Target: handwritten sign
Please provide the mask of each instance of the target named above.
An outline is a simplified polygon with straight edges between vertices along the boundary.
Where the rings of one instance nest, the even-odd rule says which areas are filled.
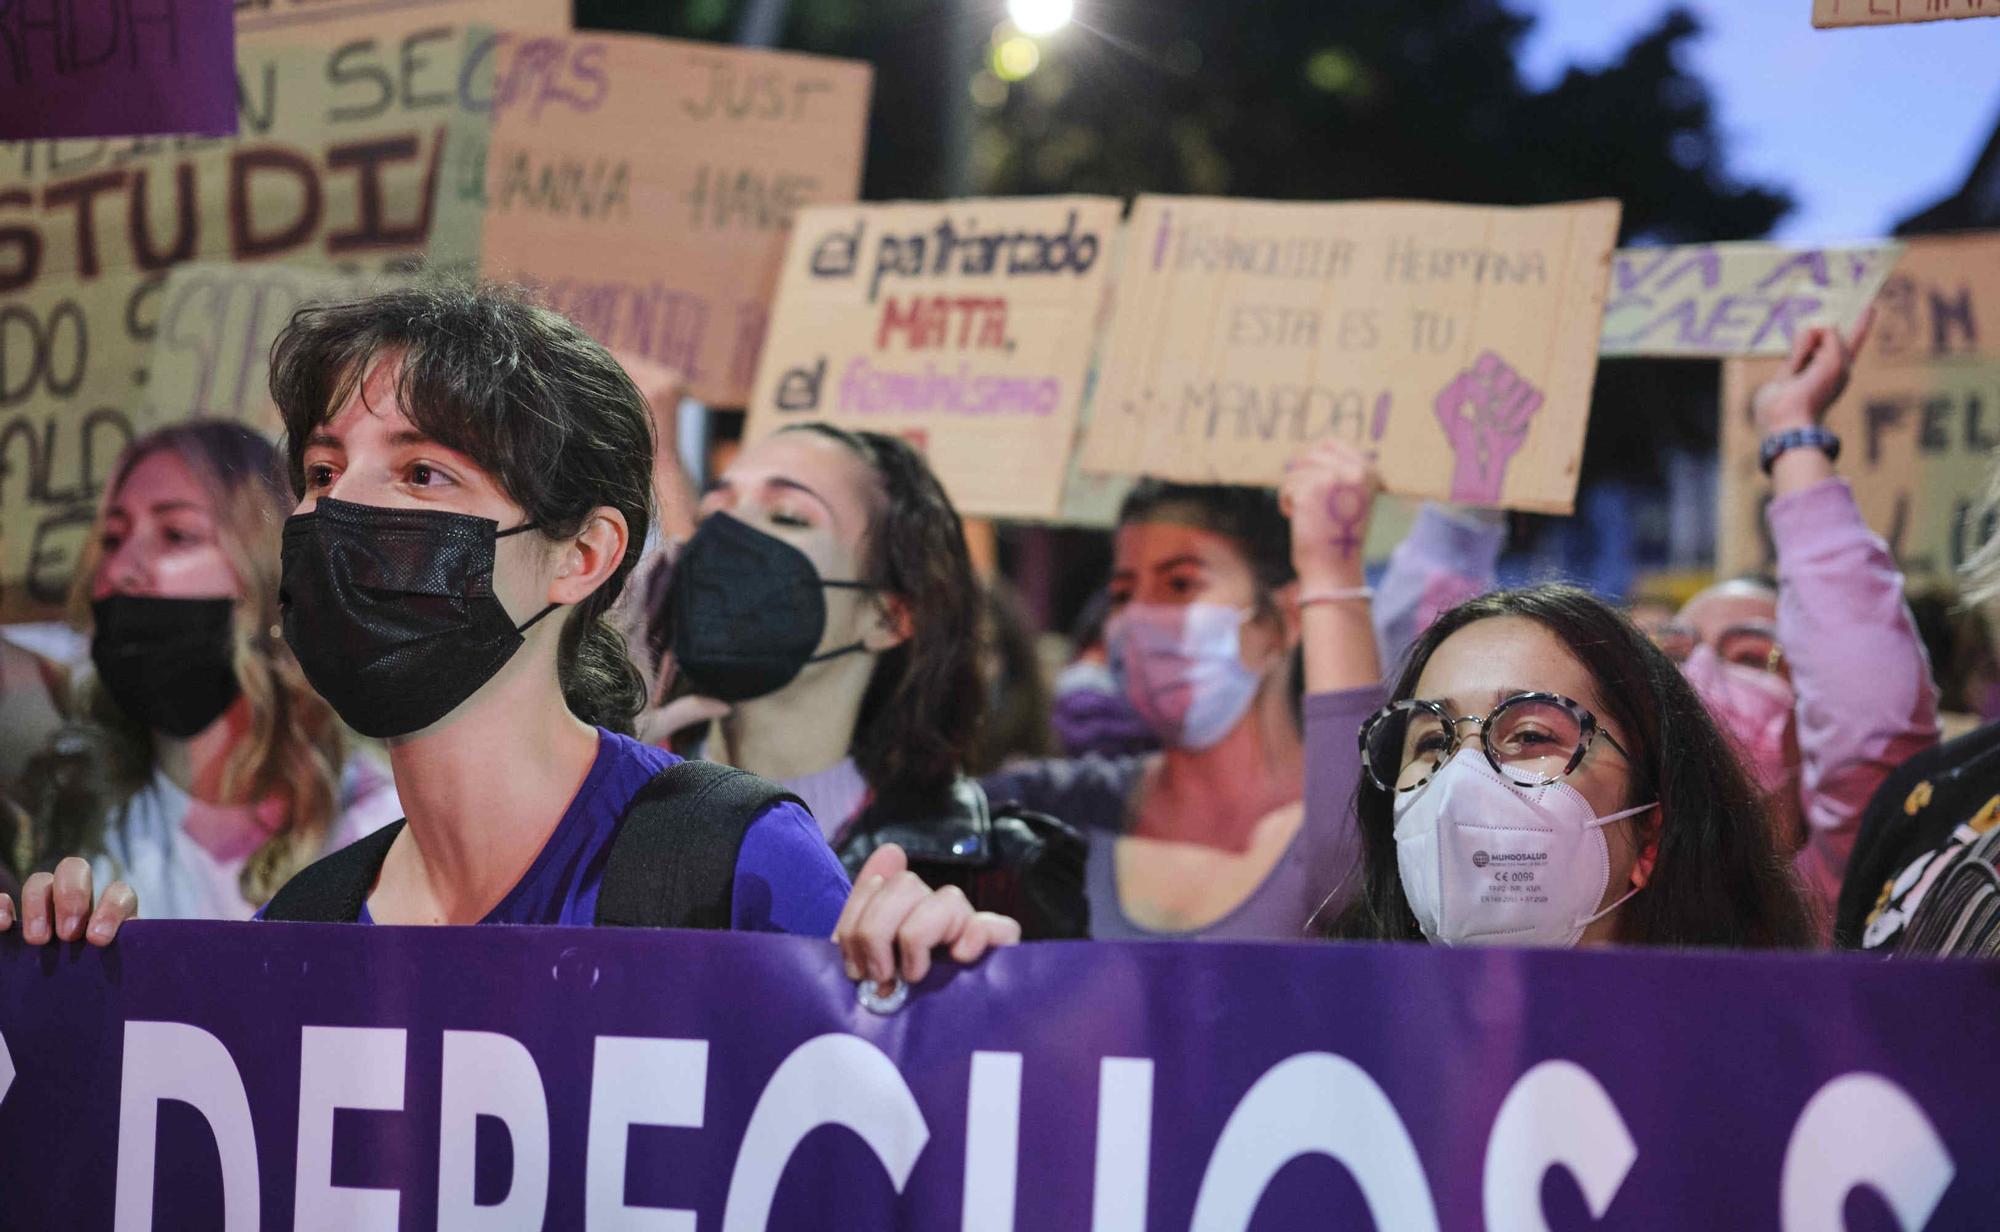
[[[295,310],[309,302],[354,299],[382,290],[401,279],[277,263],[238,264],[198,262],[174,267],[161,291],[144,392],[147,419],[167,423],[199,415],[235,419],[274,436],[281,429],[268,387],[270,347]]]
[[[1878,323],[1855,365],[1849,387],[1830,412],[1826,424],[1844,440],[1838,470],[1851,484],[1867,524],[1885,537],[1903,568],[1913,576],[1946,576],[1957,568],[1991,528],[1976,520],[2000,438],[2000,233],[1912,239],[1877,298]],[[1749,410],[1753,390],[1783,369],[1782,360],[1732,360],[1724,364],[1720,539],[1717,566],[1727,573],[1767,567],[1772,558],[1761,515],[1769,487],[1756,462],[1760,441]]]
[[[235,0],[236,31],[241,40],[280,43],[324,43],[399,37],[420,29],[477,24],[520,32],[558,32],[572,29],[572,0]]]
[[[1481,504],[1566,513],[1573,503],[1619,207],[1611,200],[1522,209],[1394,202],[1307,204],[1141,196],[1133,208],[1098,396],[1083,458],[1085,469],[1196,481],[1275,484],[1287,461],[1318,440],[1341,438],[1378,447],[1389,491]]]
[[[2000,15],[2000,0],[1813,0],[1813,25],[1820,28],[1907,23],[1984,16]]]
[[[485,273],[545,284],[552,302],[610,348],[637,354],[683,373],[692,396],[714,404],[740,407],[749,397],[788,230],[799,207],[857,197],[872,73],[865,63],[633,36],[594,35],[510,40],[498,73],[486,183]]]
[[[745,426],[748,440],[808,419],[903,435],[919,442],[961,512],[976,516],[1049,518],[1059,513],[1098,313],[1104,296],[1121,205],[1109,197],[1058,197],[814,208],[801,211],[785,261],[777,305]]]
[[[158,0],[88,3],[83,0],[49,0],[41,5],[0,5],[0,140],[178,133],[222,134],[235,132],[237,114],[232,70],[234,45],[231,0]]]
[[[1828,324],[1851,329],[1875,295],[1902,251],[1899,243],[1837,249],[1795,249],[1763,243],[1720,243],[1693,246],[1622,249],[1615,253],[1599,351],[1603,356],[1684,356],[1787,355],[1795,337],[1810,326]]]
[[[245,47],[237,60],[242,130],[238,139],[185,138],[0,144],[0,514],[0,621],[48,614],[60,602],[108,470],[124,440],[165,421],[143,392],[170,271],[190,261],[286,262],[364,270],[397,269],[425,256],[448,267],[476,260],[487,110],[492,100],[492,33],[438,27],[396,38],[353,41],[337,47]],[[211,392],[228,399],[219,369]],[[189,406],[183,399],[172,412],[231,408]]]

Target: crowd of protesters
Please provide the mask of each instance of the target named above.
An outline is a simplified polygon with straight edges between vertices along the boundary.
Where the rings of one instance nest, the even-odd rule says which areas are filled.
[[[898,437],[806,424],[748,444],[713,478],[688,537],[656,531],[656,440],[646,401],[616,360],[576,327],[515,289],[427,281],[363,300],[301,309],[275,347],[271,386],[286,429],[279,449],[237,425],[195,420],[135,440],[108,482],[68,614],[90,651],[74,669],[0,637],[0,924],[28,940],[112,943],[123,920],[145,917],[463,924],[651,925],[772,931],[833,938],[855,980],[920,979],[938,952],[971,962],[992,946],[1048,938],[1369,939],[1464,945],[1847,946],[1903,956],[2000,952],[2000,723],[1942,742],[1939,673],[1960,696],[1979,690],[1934,661],[1887,546],[1863,523],[1823,427],[1864,333],[1811,329],[1750,408],[1764,439],[1775,576],[1726,579],[1676,609],[1632,613],[1560,581],[1502,591],[1494,582],[1503,526],[1473,511],[1426,507],[1371,587],[1350,512],[1374,501],[1379,458],[1340,442],[1296,458],[1276,491],[1142,481],[1112,531],[1112,563],[1063,666],[1039,663],[1018,604],[975,571],[959,516],[920,453]],[[1945,625],[2000,597],[2000,543],[1974,557]]]

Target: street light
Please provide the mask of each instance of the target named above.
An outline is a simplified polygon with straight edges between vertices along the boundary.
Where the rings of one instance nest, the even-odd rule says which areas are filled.
[[[1031,36],[1041,36],[1053,33],[1069,23],[1074,13],[1074,0],[1008,0],[1008,12],[1013,23],[1021,33]]]

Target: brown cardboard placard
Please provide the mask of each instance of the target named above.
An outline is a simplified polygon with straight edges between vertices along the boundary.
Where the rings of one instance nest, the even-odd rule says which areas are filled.
[[[173,268],[158,296],[158,313],[149,355],[143,398],[147,420],[164,424],[198,416],[233,419],[274,437],[281,428],[268,386],[270,347],[295,310],[311,302],[359,298],[407,280],[395,275],[353,274],[317,267],[278,263],[192,262]]]
[[[741,406],[748,400],[789,227],[797,209],[809,203],[851,201],[858,196],[872,71],[867,63],[630,35],[583,34],[509,40],[500,56],[487,168],[482,272],[544,284],[552,306],[569,314],[608,347],[670,366],[685,377],[690,395],[717,406]]]
[[[1890,272],[1903,246],[1887,243],[1836,248],[1798,248],[1766,243],[1730,243],[1622,249],[1615,252],[1599,350],[1601,356],[1715,357],[1788,354],[1795,336],[1812,326],[1828,324],[1851,330]]]
[[[810,208],[799,214],[746,425],[746,441],[808,419],[908,436],[922,447],[960,512],[973,516],[1052,519],[1059,513],[1121,206],[1111,197],[1048,197]]]
[[[398,40],[416,31],[476,24],[526,32],[562,32],[572,28],[572,0],[236,0],[235,22],[239,42],[327,44],[346,41]],[[405,53],[410,59],[379,67],[343,61],[341,74],[374,89],[406,89],[414,69],[402,66],[411,61],[422,62],[422,40]]]
[[[2000,0],[1812,0],[1812,25],[1823,28],[1910,23],[1973,17],[2000,15]]]
[[[474,70],[494,37],[489,30],[422,32],[365,45],[238,48],[242,125],[238,137],[31,142],[0,145],[0,330],[8,330],[0,378],[0,621],[47,615],[59,604],[101,486],[124,441],[165,421],[143,393],[169,272],[186,262],[284,262],[381,270],[424,257],[468,264],[478,249],[479,182],[465,192],[465,169],[483,164],[485,76]],[[347,69],[414,65],[410,90],[385,99],[330,71],[337,56]],[[184,402],[173,410],[232,413],[230,406],[193,407]]]
[[[1856,361],[1848,388],[1828,413],[1826,425],[1844,441],[1837,471],[1849,481],[1867,524],[1887,539],[1901,566],[1914,577],[1947,577],[1980,540],[1982,527],[1969,524],[1966,516],[1979,508],[2000,439],[2000,232],[1912,239],[1877,298],[1877,325]],[[1724,363],[1718,568],[1724,574],[1771,567],[1771,555],[1762,515],[1769,484],[1758,468],[1759,437],[1750,414],[1750,397],[1758,386],[1783,370],[1782,360],[1731,360]]]
[[[1341,437],[1378,448],[1385,485],[1394,493],[1549,512],[1568,512],[1573,504],[1619,207],[1613,200],[1518,208],[1405,202],[1295,203],[1141,196],[1133,208],[1083,463],[1087,470],[1195,481],[1275,485],[1289,459],[1319,440]]]

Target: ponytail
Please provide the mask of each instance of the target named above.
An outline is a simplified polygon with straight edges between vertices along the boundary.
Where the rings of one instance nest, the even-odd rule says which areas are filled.
[[[635,734],[634,720],[648,699],[644,680],[628,655],[624,637],[603,618],[591,612],[579,611],[565,628],[558,654],[558,674],[565,702],[577,719],[628,736]]]

